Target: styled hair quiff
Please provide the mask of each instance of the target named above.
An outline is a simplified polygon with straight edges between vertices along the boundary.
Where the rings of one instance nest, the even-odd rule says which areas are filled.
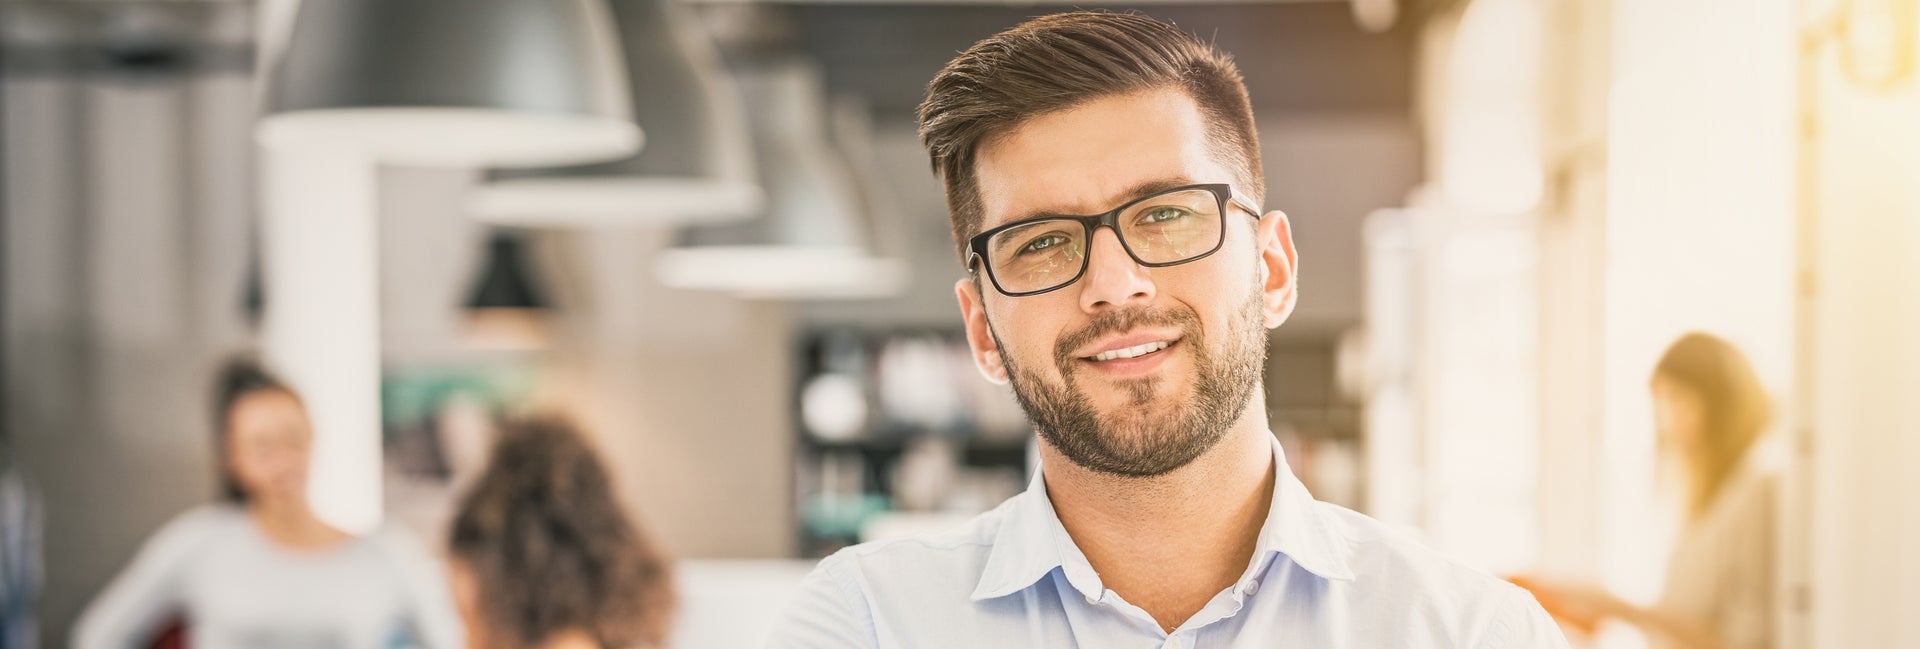
[[[1222,164],[1240,173],[1234,180],[1257,201],[1263,200],[1264,179],[1251,106],[1241,75],[1230,56],[1172,25],[1140,14],[1078,11],[1039,17],[978,42],[955,58],[933,78],[918,112],[919,136],[931,159],[933,172],[943,180],[957,251],[964,264],[966,241],[981,230],[983,216],[975,167],[975,155],[982,145],[1031,119],[1100,98],[1162,88],[1180,88],[1196,102],[1208,124],[1209,149]]]

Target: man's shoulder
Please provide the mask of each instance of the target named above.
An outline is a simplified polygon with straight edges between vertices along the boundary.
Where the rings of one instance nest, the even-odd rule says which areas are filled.
[[[852,574],[875,576],[884,579],[886,575],[905,574],[923,578],[942,572],[962,577],[970,572],[976,579],[991,550],[1008,510],[1020,496],[1016,496],[992,510],[979,514],[960,526],[943,531],[900,538],[866,542],[844,548],[822,560],[815,572],[816,576],[846,577]]]
[[[1396,589],[1432,589],[1458,595],[1477,593],[1504,596],[1518,590],[1516,586],[1437,551],[1409,531],[1335,504],[1316,501],[1317,514],[1344,547],[1346,560],[1358,585],[1389,584]]]
[[[1349,594],[1373,610],[1400,610],[1410,628],[1426,627],[1471,646],[1507,646],[1516,638],[1532,638],[1563,642],[1530,593],[1507,581],[1436,551],[1410,532],[1340,506],[1316,501],[1317,513],[1345,549],[1348,566],[1353,574]]]
[[[969,610],[968,596],[978,583],[1009,506],[1004,505],[975,517],[964,525],[947,531],[897,539],[863,543],[845,548],[821,560],[801,584],[771,636],[775,647],[855,647],[876,645],[877,620],[897,618],[904,610],[933,615]]]

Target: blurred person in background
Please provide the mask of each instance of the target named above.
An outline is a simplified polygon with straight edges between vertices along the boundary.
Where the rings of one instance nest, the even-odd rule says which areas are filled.
[[[217,385],[215,419],[223,502],[196,508],[175,518],[150,539],[133,560],[86,609],[74,629],[74,647],[98,649],[147,646],[171,622],[183,623],[188,647],[280,647],[374,649],[409,646],[448,649],[464,646],[443,573],[412,538],[390,527],[360,538],[326,524],[312,512],[306,495],[313,432],[305,406],[295,391],[255,365],[238,361],[224,368]]]
[[[1781,452],[1766,433],[1772,410],[1764,389],[1745,356],[1727,341],[1705,333],[1689,333],[1671,345],[1660,360],[1650,380],[1663,474],[1677,477],[1667,484],[1681,519],[1681,533],[1671,555],[1665,585],[1657,605],[1644,607],[1625,601],[1596,584],[1566,583],[1531,576],[1514,580],[1533,591],[1544,606],[1566,625],[1589,632],[1608,619],[1621,621],[1646,631],[1655,647],[1683,649],[1756,649],[1773,647],[1776,501]]]
[[[629,517],[616,495],[610,474],[590,444],[567,420],[543,415],[507,423],[482,474],[465,497],[450,532],[449,550],[454,595],[474,649],[590,649],[664,645],[676,601],[667,559]]]
[[[41,554],[42,507],[38,491],[32,480],[17,463],[10,441],[0,432],[0,649],[25,649],[39,646],[37,619],[40,590],[44,575]]]

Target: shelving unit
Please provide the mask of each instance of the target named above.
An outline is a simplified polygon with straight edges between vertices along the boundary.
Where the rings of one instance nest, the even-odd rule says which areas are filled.
[[[1024,487],[1031,434],[1009,388],[988,384],[974,371],[959,328],[883,328],[822,327],[805,330],[796,341],[797,358],[793,407],[796,435],[794,466],[796,540],[799,556],[817,557],[862,540],[862,528],[875,517],[896,512],[943,513],[957,519],[982,511]]]

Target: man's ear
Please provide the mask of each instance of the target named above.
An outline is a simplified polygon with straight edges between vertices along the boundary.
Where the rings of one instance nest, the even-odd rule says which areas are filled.
[[[966,339],[976,366],[985,378],[993,383],[1003,385],[1008,382],[1008,372],[1001,353],[989,327],[979,286],[972,277],[959,279],[955,286],[956,294],[966,329]]]
[[[1277,327],[1286,321],[1296,306],[1298,261],[1291,235],[1288,217],[1278,210],[1267,213],[1256,223],[1255,234],[1262,277],[1263,311],[1264,326],[1270,329]]]

